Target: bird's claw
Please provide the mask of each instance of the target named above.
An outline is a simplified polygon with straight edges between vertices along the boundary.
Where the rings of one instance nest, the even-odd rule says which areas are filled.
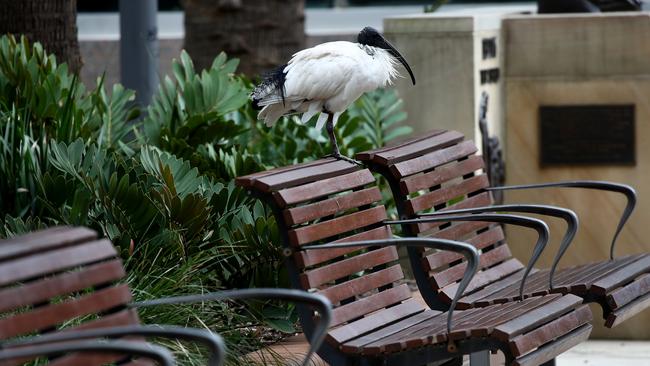
[[[350,163],[355,164],[362,167],[364,166],[362,162],[356,160],[343,155],[334,153],[334,154],[327,155],[330,156],[336,159],[345,161]]]

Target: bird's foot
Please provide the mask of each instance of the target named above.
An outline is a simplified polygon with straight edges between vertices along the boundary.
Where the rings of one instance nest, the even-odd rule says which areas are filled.
[[[326,156],[328,157],[330,156],[336,159],[345,161],[350,163],[355,164],[362,167],[364,166],[363,163],[357,160],[350,158],[339,153],[334,153]]]

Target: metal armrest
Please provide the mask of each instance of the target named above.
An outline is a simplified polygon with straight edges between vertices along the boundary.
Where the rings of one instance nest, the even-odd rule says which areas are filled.
[[[460,253],[466,257],[468,265],[454,297],[452,301],[447,320],[447,331],[450,332],[452,323],[452,315],[458,301],[478,269],[479,261],[479,252],[475,247],[469,244],[461,242],[443,239],[431,238],[392,238],[394,239],[372,240],[324,244],[322,245],[311,245],[302,247],[303,250],[326,249],[353,247],[361,247],[376,246],[380,247],[391,246],[404,246],[429,248],[442,250],[446,250]]]
[[[151,359],[164,366],[172,366],[175,364],[173,356],[167,349],[146,343],[129,341],[96,341],[91,341],[75,342],[59,344],[42,344],[30,346],[27,342],[25,347],[18,348],[14,349],[0,350],[0,361],[30,357],[44,356],[72,352],[122,353]]]
[[[538,238],[529,261],[525,269],[524,275],[521,281],[520,290],[520,297],[523,301],[526,278],[535,264],[545,248],[548,242],[549,234],[549,229],[545,222],[538,219],[516,215],[500,214],[474,214],[472,215],[442,216],[430,217],[425,217],[417,219],[398,220],[394,221],[383,221],[387,224],[414,224],[426,222],[440,222],[463,221],[473,221],[488,222],[503,223],[526,227],[536,230]]]
[[[493,187],[485,188],[489,191],[504,190],[518,190],[544,188],[579,188],[601,190],[620,193],[625,195],[627,199],[627,203],[618,224],[611,243],[610,252],[610,259],[614,259],[614,252],[616,241],[623,227],[631,215],[636,205],[637,200],[636,193],[633,187],[625,184],[602,181],[584,180],[554,182],[534,184]]]
[[[20,347],[28,345],[41,345],[51,343],[67,341],[76,341],[84,339],[111,338],[132,335],[150,337],[161,337],[173,339],[181,339],[190,341],[203,343],[209,350],[211,355],[207,364],[210,366],[218,366],[222,364],[225,358],[226,348],[222,338],[218,335],[207,330],[170,326],[160,326],[131,325],[127,326],[122,326],[82,330],[72,330],[68,331],[42,335],[26,339],[20,339],[3,343],[3,346]]]
[[[321,295],[308,293],[300,290],[265,288],[257,289],[243,289],[222,291],[213,293],[163,298],[133,303],[129,305],[136,308],[163,305],[184,304],[210,301],[241,300],[257,298],[260,299],[269,299],[286,300],[310,305],[317,309],[320,317],[318,324],[310,341],[311,346],[302,364],[306,366],[312,356],[320,347],[324,340],[332,318],[331,304],[328,299]]]
[[[495,212],[520,212],[537,214],[561,218],[567,223],[567,229],[563,237],[558,251],[556,255],[550,271],[549,280],[549,286],[552,291],[553,287],[553,280],[557,265],[568,248],[577,233],[579,222],[578,216],[571,210],[564,208],[554,206],[542,205],[516,204],[509,204],[505,205],[497,205],[454,210],[447,210],[431,213],[418,215],[421,217],[442,216],[441,215]]]

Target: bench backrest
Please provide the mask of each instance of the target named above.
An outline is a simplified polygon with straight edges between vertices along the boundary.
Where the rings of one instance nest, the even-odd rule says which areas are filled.
[[[95,232],[86,228],[56,227],[0,241],[0,342],[16,337],[56,331],[65,325],[65,329],[85,329],[121,325],[138,324],[139,320],[136,312],[124,306],[131,301],[131,293],[127,285],[118,283],[126,276],[113,244],[107,239],[98,240]],[[71,354],[57,359],[50,364],[100,364],[122,358],[116,355],[83,353],[85,354]]]
[[[415,218],[418,214],[473,207],[487,206],[492,203],[491,193],[484,189],[490,185],[484,170],[484,162],[481,156],[476,155],[477,149],[472,140],[465,140],[460,132],[438,130],[395,146],[358,154],[357,158],[370,166],[373,171],[379,172],[390,182],[401,219]],[[512,257],[510,250],[504,240],[504,234],[500,226],[481,222],[443,223],[416,223],[404,227],[408,235],[441,238],[465,241],[474,245],[482,251],[480,265],[481,269],[472,280],[467,292],[484,286],[523,268],[522,263]],[[431,283],[446,303],[455,295],[457,283],[462,277],[466,265],[460,255],[448,252],[420,251],[420,269],[428,276]]]
[[[382,196],[370,171],[344,161],[323,159],[309,163],[272,170],[238,178],[236,183],[264,200],[274,209],[280,230],[284,233],[286,248],[290,249],[290,269],[293,274],[294,286],[307,290],[320,292],[334,304],[332,327],[328,338],[329,342],[341,343],[361,333],[366,332],[422,310],[423,306],[411,298],[411,292],[406,284],[400,282],[404,277],[395,247],[373,248],[348,248],[332,250],[302,250],[303,245],[323,243],[391,238],[391,228],[381,223],[388,217],[385,208],[379,202]]]

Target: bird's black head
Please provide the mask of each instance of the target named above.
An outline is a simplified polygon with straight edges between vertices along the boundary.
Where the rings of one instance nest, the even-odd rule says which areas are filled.
[[[363,29],[358,35],[357,41],[359,44],[384,49],[386,50],[401,63],[402,63],[408,72],[411,78],[414,86],[416,82],[414,75],[410,67],[405,59],[377,30],[373,28],[368,26]]]
[[[358,36],[358,43],[364,45],[372,46],[375,47],[379,47],[381,43],[385,40],[381,34],[374,28],[368,26],[361,30]]]

